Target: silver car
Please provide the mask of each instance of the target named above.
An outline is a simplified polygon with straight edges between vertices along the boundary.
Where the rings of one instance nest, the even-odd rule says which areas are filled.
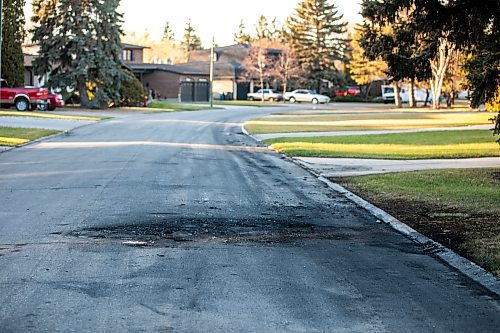
[[[258,100],[279,101],[283,99],[283,95],[271,89],[259,89],[257,92],[253,93],[248,93],[247,95],[247,99],[251,101]]]
[[[324,95],[318,94],[311,90],[299,89],[300,90],[295,90],[291,92],[287,92],[284,96],[285,100],[292,102],[290,103],[301,102],[307,102],[315,104],[322,103],[327,103],[331,102],[329,97]]]

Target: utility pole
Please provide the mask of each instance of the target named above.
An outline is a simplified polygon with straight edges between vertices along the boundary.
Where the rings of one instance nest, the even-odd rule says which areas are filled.
[[[214,45],[215,43],[214,38],[213,36],[212,41],[210,55],[210,75],[209,92],[210,108],[213,108],[214,101],[213,100],[213,89],[214,69]]]

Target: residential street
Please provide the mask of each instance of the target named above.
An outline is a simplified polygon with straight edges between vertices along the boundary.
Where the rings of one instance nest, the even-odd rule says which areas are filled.
[[[276,112],[278,108],[231,107],[226,110],[170,113],[131,114],[76,129],[67,134],[0,154],[0,332],[402,332],[495,332],[500,326],[500,304],[498,298],[439,260],[322,183],[306,171],[244,135],[240,126],[244,120]]]

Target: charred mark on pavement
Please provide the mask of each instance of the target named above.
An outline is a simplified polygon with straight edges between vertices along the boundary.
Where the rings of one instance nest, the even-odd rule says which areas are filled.
[[[359,234],[363,230],[318,225],[300,220],[262,219],[199,218],[162,215],[161,220],[155,219],[145,223],[135,223],[83,229],[74,231],[67,235],[83,238],[121,240],[123,245],[134,246],[153,246],[168,245],[168,243],[193,242],[228,242],[235,243],[246,242],[269,243],[284,243],[298,241],[302,239],[321,239],[348,240]]]

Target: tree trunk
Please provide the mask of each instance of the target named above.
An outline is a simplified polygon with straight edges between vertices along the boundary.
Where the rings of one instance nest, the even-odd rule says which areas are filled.
[[[424,103],[424,107],[427,107],[429,100],[430,95],[430,91],[427,87],[426,90],[426,98]]]
[[[80,78],[81,79],[77,79],[77,88],[79,92],[80,96],[81,106],[87,108],[91,107],[90,102],[88,95],[88,91],[86,83],[84,79]]]
[[[285,95],[287,91],[287,87],[289,71],[289,56],[287,53],[286,55],[282,55],[281,61],[283,62],[284,75],[283,76],[283,103],[285,103],[286,102],[285,97]],[[283,57],[286,57],[284,60]]]
[[[408,94],[409,102],[409,107],[413,108],[417,106],[416,104],[415,97],[414,89],[415,87],[414,79],[411,79],[409,83],[409,96]]]
[[[261,87],[261,99],[263,103],[265,102],[264,97],[264,61],[263,57],[264,57],[262,48],[260,46],[259,48],[258,59],[259,75]]]
[[[287,80],[286,78],[283,84],[283,103],[287,102],[285,100],[285,95],[287,91]]]
[[[438,53],[436,58],[430,61],[433,77],[430,82],[433,95],[432,105],[434,109],[439,109],[440,101],[440,95],[441,97],[443,83],[447,68],[450,61],[450,55],[454,49],[454,45],[445,39],[441,37]]]
[[[393,85],[394,87],[394,95],[395,103],[396,107],[401,108],[402,106],[402,102],[400,94],[400,90],[399,83],[398,81],[395,81]]]

